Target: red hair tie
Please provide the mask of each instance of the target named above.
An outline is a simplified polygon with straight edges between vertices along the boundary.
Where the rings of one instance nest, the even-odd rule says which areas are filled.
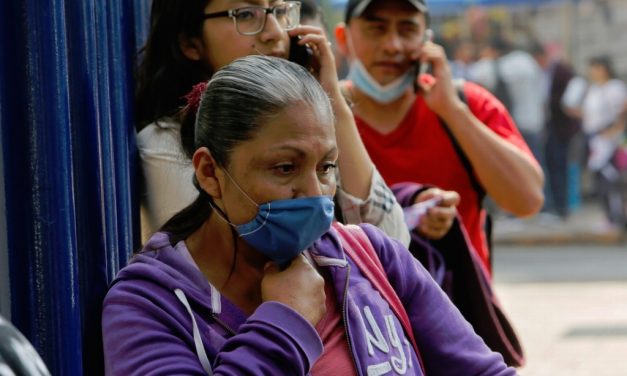
[[[207,82],[203,81],[193,86],[192,90],[187,94],[183,97],[187,100],[186,111],[192,111],[195,113],[198,109],[201,99],[202,95],[207,87]]]

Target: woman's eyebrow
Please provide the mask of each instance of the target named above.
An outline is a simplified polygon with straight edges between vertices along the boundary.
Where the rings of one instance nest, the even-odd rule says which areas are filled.
[[[287,151],[296,154],[298,158],[302,158],[306,156],[306,152],[299,148],[289,145],[281,145],[261,154],[259,154],[253,159],[260,159],[264,156],[267,156],[270,152],[270,154],[278,152],[283,152]],[[326,152],[323,158],[329,158],[332,154],[337,154],[338,150],[337,145],[334,145]]]
[[[337,146],[334,146],[325,154],[325,158],[328,158],[330,155],[335,154],[336,154],[338,150]]]
[[[262,2],[262,0],[228,0],[228,3],[231,4],[242,4],[246,5],[247,4],[253,6],[260,6]],[[273,1],[270,2],[273,3]]]
[[[304,157],[306,153],[302,149],[289,145],[281,145],[268,150],[267,150],[254,156],[253,159],[261,159],[270,155],[271,156],[274,154],[282,152],[290,152],[296,154],[300,158]]]

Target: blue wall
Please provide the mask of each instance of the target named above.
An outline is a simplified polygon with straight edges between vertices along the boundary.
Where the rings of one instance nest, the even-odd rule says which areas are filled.
[[[101,374],[100,305],[108,284],[132,252],[138,238],[138,214],[134,182],[136,157],[132,111],[133,69],[135,51],[144,34],[148,15],[149,0],[25,0],[0,2],[0,123],[2,133],[3,177],[6,202],[6,243],[9,259],[11,307],[11,321],[31,340],[54,375]]]

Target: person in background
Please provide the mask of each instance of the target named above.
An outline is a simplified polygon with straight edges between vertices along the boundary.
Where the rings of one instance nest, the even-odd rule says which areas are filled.
[[[459,202],[459,194],[454,191],[446,191],[436,187],[432,187],[414,186],[423,191],[423,200],[441,198],[438,208],[433,208],[429,210],[422,215],[416,228],[417,232],[421,237],[429,239],[441,239],[451,228],[456,212],[455,207]],[[314,0],[306,0],[301,2],[301,23],[308,25],[320,27],[324,30],[328,29],[321,9]],[[347,61],[342,56],[338,56],[337,52],[334,48],[336,60]],[[338,67],[338,71],[342,71],[343,67]],[[406,221],[408,216],[405,216]]]
[[[316,1],[312,0],[301,0],[301,24],[306,25],[315,26],[321,28],[325,33],[328,32],[328,26],[325,21],[323,13]]]
[[[571,113],[582,118],[582,130],[587,140],[588,153],[587,167],[595,175],[595,189],[601,200],[606,214],[606,221],[599,225],[601,230],[621,231],[626,221],[625,215],[624,188],[619,174],[613,162],[613,157],[623,137],[626,128],[625,115],[627,111],[627,86],[615,74],[610,59],[605,56],[598,56],[590,59],[588,66],[588,74],[589,84],[580,108],[570,109]]]
[[[478,59],[469,68],[468,75],[470,80],[482,86],[495,96],[505,107],[510,112],[512,105],[511,95],[507,86],[501,74],[499,59],[502,55],[501,52],[505,47],[501,38],[492,38],[487,42],[479,46],[477,55]]]
[[[142,50],[137,76],[136,108],[137,120],[137,142],[143,175],[144,191],[142,199],[142,236],[143,240],[163,225],[167,219],[193,201],[198,194],[191,183],[193,170],[190,159],[193,148],[193,125],[186,126],[176,117],[186,101],[184,97],[194,85],[211,77],[214,71],[239,57],[255,54],[294,58],[297,49],[306,54],[305,45],[310,39],[327,41],[322,29],[310,26],[299,26],[300,2],[289,1],[277,3],[266,0],[231,9],[228,0],[154,0],[152,4],[150,29],[146,44]],[[405,244],[409,244],[409,234],[404,224],[402,210],[370,159],[362,143],[350,111],[339,90],[333,57],[314,52],[313,58],[322,84],[331,95],[335,113],[338,144],[341,152],[338,164],[341,180],[336,199],[339,205],[336,215],[346,223],[372,223]]]
[[[316,1],[312,0],[301,0],[301,25],[307,25],[314,26],[322,29],[327,37],[330,30],[323,13],[322,10]],[[347,69],[345,60],[343,59],[336,53],[335,46],[332,46],[334,51],[334,55],[336,63],[336,69],[338,73],[338,77],[342,77],[345,73]]]
[[[483,85],[502,101],[511,114],[517,126],[536,159],[543,163],[545,113],[544,102],[544,96],[537,94],[543,90],[543,73],[540,67],[531,54],[521,49],[515,49],[505,39],[498,37],[490,40],[487,50],[483,50],[483,55],[487,56],[485,73],[478,73],[480,64],[475,68],[472,77],[479,83]]]
[[[576,76],[570,64],[558,58],[551,58],[541,44],[535,44],[532,49],[532,53],[536,61],[543,70],[544,74],[544,83],[541,88],[545,99],[546,117],[545,127],[546,131],[545,161],[548,180],[548,191],[551,198],[546,201],[550,203],[550,210],[554,211],[561,219],[565,219],[569,214],[568,203],[568,172],[570,149],[573,138],[581,131],[581,123],[579,119],[570,115],[563,105],[564,95],[569,84]]]
[[[454,79],[470,80],[470,68],[475,60],[475,47],[471,40],[465,39],[454,41],[452,48],[452,59],[450,62],[451,74]]]
[[[543,204],[543,173],[503,105],[484,89],[468,81],[463,87],[465,102],[461,100],[451,78],[450,68],[441,46],[425,40],[425,34],[428,27],[428,8],[423,0],[358,1],[352,0],[347,2],[345,22],[336,26],[336,37],[340,50],[350,60],[351,70],[342,87],[353,103],[352,109],[363,141],[372,159],[388,184],[412,182],[435,186],[460,193],[459,214],[468,231],[472,244],[488,274],[491,269],[487,239],[484,229],[485,215],[480,200],[484,190],[502,208],[518,216],[529,216],[537,212]],[[398,198],[405,206],[426,199],[418,190],[410,194]],[[432,66],[433,75],[423,74],[417,78],[417,62],[419,66]],[[468,169],[460,159],[460,152],[464,154],[469,162]],[[453,137],[460,147],[459,153],[453,145]]]
[[[501,355],[490,351],[419,262],[401,244],[370,225],[346,227],[337,223],[332,228],[336,162],[339,154],[332,103],[321,85],[301,66],[277,57],[249,56],[234,61],[218,70],[207,84],[190,95],[185,115],[195,122],[193,165],[197,197],[193,203],[170,219],[128,266],[121,270],[104,300],[102,322],[106,375],[174,374],[181,375],[359,375],[389,373],[412,375],[515,375],[515,370],[506,366]],[[376,290],[363,268],[380,270],[392,291]],[[386,298],[395,295],[409,323],[407,332]],[[351,243],[370,247],[373,256],[366,261],[356,252],[343,252]],[[324,38],[307,38],[321,55],[331,54]]]

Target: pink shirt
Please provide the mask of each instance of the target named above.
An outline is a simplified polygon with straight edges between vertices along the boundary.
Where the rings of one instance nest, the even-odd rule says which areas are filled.
[[[310,373],[314,376],[321,375],[344,375],[351,376],[356,374],[353,360],[350,353],[340,312],[337,302],[334,290],[330,284],[326,282],[325,286],[326,302],[326,313],[315,327],[316,330],[320,336],[324,347],[323,353],[313,366]]]

